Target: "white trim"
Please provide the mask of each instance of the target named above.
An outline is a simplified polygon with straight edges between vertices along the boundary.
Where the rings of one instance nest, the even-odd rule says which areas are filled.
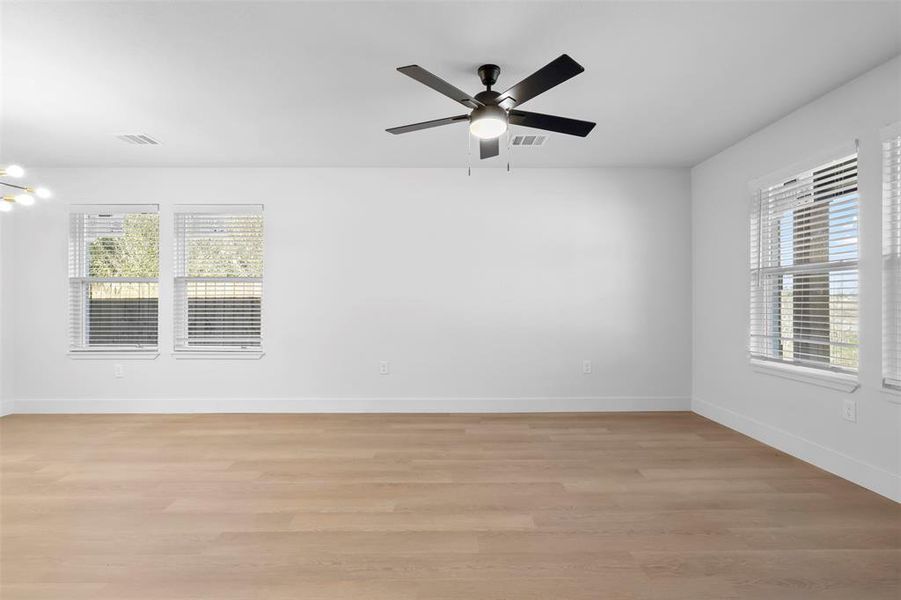
[[[67,356],[72,359],[81,360],[154,360],[161,354],[157,350],[149,351],[113,351],[86,350],[82,351],[68,351]]]
[[[181,360],[260,360],[266,353],[260,350],[200,351],[181,350],[179,351],[174,351],[170,354],[176,359]]]
[[[16,414],[170,413],[479,413],[580,412],[687,411],[691,409],[690,397],[570,397],[552,398],[546,397],[432,398],[410,397],[378,398],[196,398],[174,399],[170,398],[148,399],[48,399],[27,398],[15,400]]]
[[[151,214],[159,214],[159,204],[68,204],[70,214],[138,214],[142,213]]]
[[[897,502],[901,502],[901,477],[877,466],[870,464],[801,437],[722,407],[699,400],[696,398],[692,400],[692,409],[695,413],[748,436],[758,441],[820,468]]]
[[[10,399],[4,400],[0,398],[0,417],[6,416],[15,413],[15,408],[14,401]]]
[[[755,373],[763,374],[806,383],[835,390],[851,393],[860,387],[858,377],[854,375],[781,363],[751,359],[750,364]]]

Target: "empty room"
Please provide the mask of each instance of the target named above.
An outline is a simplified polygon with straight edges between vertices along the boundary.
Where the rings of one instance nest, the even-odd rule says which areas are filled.
[[[254,1],[5,0],[0,3],[0,600],[898,600],[901,596],[901,1]]]

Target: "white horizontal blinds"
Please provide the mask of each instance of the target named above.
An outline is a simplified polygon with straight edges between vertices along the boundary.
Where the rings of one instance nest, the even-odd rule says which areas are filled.
[[[69,253],[69,317],[70,351],[111,351],[156,349],[158,342],[159,218],[156,205],[73,205],[70,212]]]
[[[262,341],[261,320],[263,272],[263,222],[262,207],[255,205],[234,206],[179,206],[176,213],[175,350],[188,351],[259,349]]]
[[[759,189],[751,211],[750,258],[750,353],[755,358],[845,372],[856,372],[858,365],[858,195],[857,158],[854,154],[797,175],[779,184]]]
[[[901,389],[901,134],[883,141],[883,184],[884,206],[883,220],[884,294],[883,371],[884,385]]]

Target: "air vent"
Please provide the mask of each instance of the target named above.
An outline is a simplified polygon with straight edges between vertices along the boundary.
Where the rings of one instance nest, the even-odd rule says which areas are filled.
[[[544,145],[548,137],[547,135],[533,135],[515,135],[511,142],[512,146],[523,147],[536,147]]]
[[[122,134],[115,136],[120,140],[126,143],[136,145],[159,145],[161,142],[145,134]]]

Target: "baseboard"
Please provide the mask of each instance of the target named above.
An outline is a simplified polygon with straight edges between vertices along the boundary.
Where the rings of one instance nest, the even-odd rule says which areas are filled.
[[[16,399],[15,414],[178,413],[505,413],[528,412],[684,411],[691,410],[690,397],[621,397],[501,398],[433,398],[414,397],[410,398],[316,398],[146,399]]]
[[[901,502],[901,477],[874,465],[859,460],[791,433],[738,413],[694,398],[691,403],[693,412],[802,460],[897,502]]]
[[[9,399],[0,399],[0,417],[15,413],[14,412],[14,402]]]

